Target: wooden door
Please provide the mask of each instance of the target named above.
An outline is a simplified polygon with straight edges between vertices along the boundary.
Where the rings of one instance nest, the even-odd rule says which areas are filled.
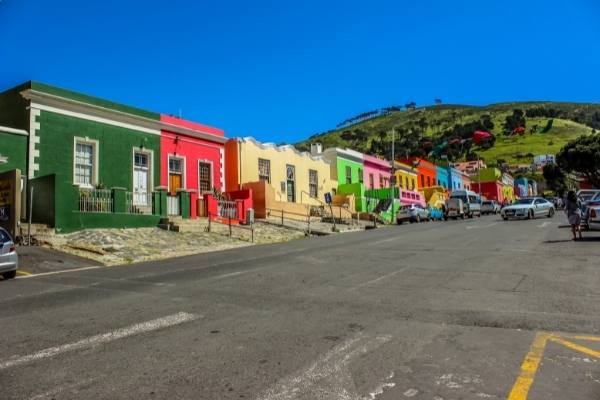
[[[170,174],[169,177],[169,191],[171,195],[175,196],[177,193],[177,189],[183,188],[182,187],[182,175],[180,174]]]

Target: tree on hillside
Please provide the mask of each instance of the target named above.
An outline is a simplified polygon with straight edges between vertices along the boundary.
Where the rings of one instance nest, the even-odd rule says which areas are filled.
[[[434,98],[434,102],[436,105],[440,105],[442,104],[442,100],[440,98],[436,98],[435,100]]]
[[[526,120],[524,111],[520,109],[514,109],[512,114],[506,117],[505,122],[503,127],[505,134],[512,134],[516,129],[521,128],[526,128]]]
[[[543,168],[543,176],[549,188],[555,192],[561,197],[563,196],[568,187],[567,182],[567,178],[565,174],[562,170],[557,164],[552,163],[550,164],[546,164]]]
[[[563,170],[582,174],[593,186],[600,187],[600,134],[581,136],[580,137],[566,144],[559,152],[557,156],[557,163]]]

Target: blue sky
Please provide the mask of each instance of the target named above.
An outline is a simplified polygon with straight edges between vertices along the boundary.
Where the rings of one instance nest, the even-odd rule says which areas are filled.
[[[225,129],[227,136],[256,136],[259,140],[291,143],[335,127],[336,123],[364,111],[414,100],[420,105],[432,103],[435,97],[447,103],[483,104],[513,100],[555,100],[593,102],[600,101],[600,0],[529,0],[329,1],[314,0],[292,1],[189,1],[177,0],[162,1],[0,0],[0,90],[32,79],[155,111],[173,114]]]

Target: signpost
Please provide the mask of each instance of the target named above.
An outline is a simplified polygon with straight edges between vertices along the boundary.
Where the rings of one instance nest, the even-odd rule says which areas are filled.
[[[325,200],[326,204],[328,204],[330,208],[330,212],[332,217],[333,225],[332,229],[335,233],[336,229],[336,226],[335,217],[333,213],[332,204],[332,196],[330,192],[326,192],[324,196],[325,196]]]

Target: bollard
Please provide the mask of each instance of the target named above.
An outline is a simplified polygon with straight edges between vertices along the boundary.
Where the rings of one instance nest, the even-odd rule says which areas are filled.
[[[231,216],[228,217],[229,227],[229,235],[231,238],[232,234],[231,220]]]
[[[254,243],[254,228],[252,223],[251,226],[251,242]]]
[[[208,216],[208,231],[210,234],[211,230],[211,216],[209,211]]]
[[[283,227],[284,223],[284,211],[282,208],[281,213],[281,224]]]

